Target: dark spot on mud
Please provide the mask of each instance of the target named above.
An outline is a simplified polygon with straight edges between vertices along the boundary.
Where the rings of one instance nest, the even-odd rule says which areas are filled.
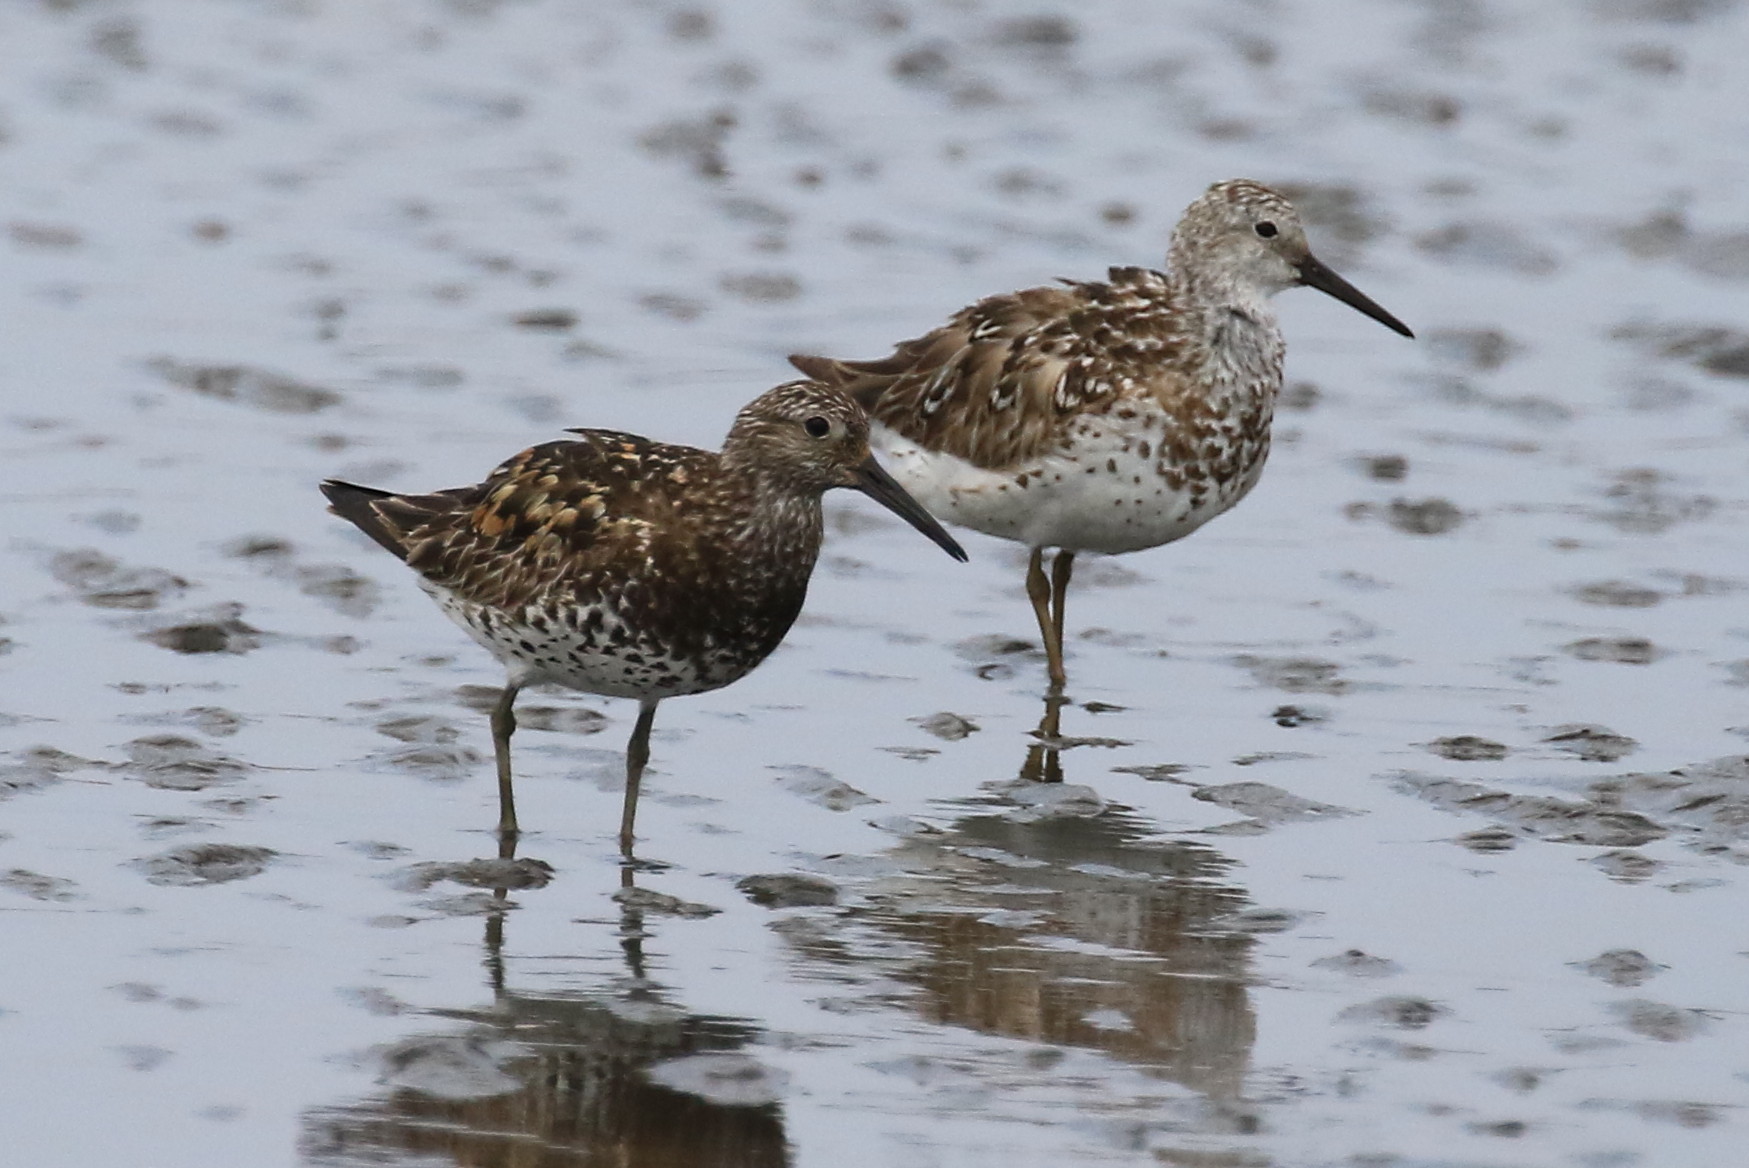
[[[687,901],[672,895],[641,887],[619,888],[611,898],[624,908],[661,915],[690,919],[702,919],[718,914],[721,910],[709,905]]]
[[[779,774],[779,781],[785,790],[831,811],[841,812],[880,801],[836,778],[829,772],[817,767],[796,765],[773,767]]]
[[[1717,507],[1717,501],[1706,495],[1679,496],[1668,489],[1669,477],[1662,472],[1645,467],[1619,471],[1603,493],[1608,502],[1604,507],[1589,509],[1589,516],[1630,534],[1659,534],[1678,524],[1708,518]]]
[[[1393,976],[1401,972],[1401,966],[1393,961],[1368,954],[1358,949],[1351,949],[1341,953],[1313,960],[1310,964],[1313,968],[1327,969],[1354,977],[1371,978]]]
[[[294,574],[301,592],[321,601],[334,610],[345,615],[362,619],[372,615],[380,596],[380,589],[376,583],[343,565],[308,565],[295,568]]]
[[[1294,182],[1279,182],[1274,187],[1291,202],[1319,241],[1334,240],[1337,245],[1326,255],[1327,245],[1320,245],[1317,255],[1333,263],[1332,257],[1354,252],[1357,245],[1364,244],[1382,232],[1384,225],[1379,215],[1368,206],[1365,197],[1358,188],[1349,185]]]
[[[1513,834],[1556,842],[1618,848],[1639,846],[1670,834],[1668,829],[1640,813],[1599,802],[1572,802],[1548,796],[1517,795],[1469,782],[1407,774],[1396,780],[1398,789],[1414,794],[1450,812],[1485,815]]]
[[[1648,665],[1667,654],[1658,648],[1649,640],[1641,637],[1595,637],[1582,639],[1564,646],[1565,651],[1579,660],[1637,665]]]
[[[1664,596],[1657,590],[1620,581],[1604,581],[1578,587],[1573,590],[1573,595],[1583,603],[1601,606],[1640,608],[1651,607],[1661,602]]]
[[[376,583],[343,564],[303,564],[298,562],[296,548],[289,540],[269,535],[249,535],[231,541],[223,547],[225,554],[261,567],[269,576],[294,583],[303,594],[316,598],[328,607],[345,615],[362,619],[372,614],[380,598],[380,589]]]
[[[1113,767],[1112,772],[1133,774],[1149,782],[1174,781],[1192,768],[1185,764],[1150,764]]]
[[[544,888],[556,875],[550,864],[537,859],[483,858],[458,862],[426,862],[413,865],[399,875],[396,884],[405,890],[419,892],[446,881],[472,888],[492,890],[522,890]]]
[[[1588,7],[1600,17],[1620,21],[1659,23],[1669,25],[1686,25],[1727,12],[1736,5],[1737,0],[1589,0]]]
[[[937,44],[927,44],[903,51],[894,58],[890,68],[895,77],[911,83],[930,84],[943,80],[953,67],[945,46]]]
[[[1556,254],[1536,244],[1516,226],[1505,222],[1474,221],[1454,223],[1419,235],[1414,242],[1424,252],[1447,261],[1503,270],[1523,275],[1537,276],[1551,274],[1559,266]]]
[[[1271,712],[1270,717],[1278,726],[1285,728],[1295,728],[1307,725],[1314,725],[1327,721],[1330,715],[1326,710],[1296,705],[1281,705]]]
[[[140,634],[141,639],[172,651],[184,654],[223,654],[242,655],[259,648],[262,642],[262,631],[240,620],[241,604],[229,604],[215,607],[212,617],[167,626]]]
[[[156,1069],[172,1057],[173,1052],[166,1048],[149,1044],[123,1044],[111,1048],[122,1057],[124,1065],[131,1071],[142,1072],[149,1072]]]
[[[1043,650],[1035,643],[1021,639],[998,636],[977,636],[960,641],[953,647],[957,656],[973,664],[976,675],[983,680],[1004,680],[1015,675],[1015,666],[1008,659],[1024,656],[1035,659],[1043,659]]]
[[[388,754],[384,760],[395,768],[415,772],[428,779],[447,782],[463,780],[478,773],[484,762],[484,756],[472,748],[456,744],[426,743]]]
[[[1439,738],[1426,744],[1428,750],[1441,757],[1456,761],[1481,761],[1504,759],[1510,752],[1505,745],[1488,739],[1469,735]]]
[[[1711,374],[1738,378],[1749,377],[1749,334],[1726,327],[1643,323],[1629,323],[1611,331],[1612,338],[1626,341],[1649,351],[1656,357],[1684,361]]]
[[[1488,854],[1499,853],[1511,850],[1516,846],[1520,837],[1502,827],[1488,827],[1456,836],[1454,842],[1467,849],[1478,854]]]
[[[1588,961],[1573,963],[1575,967],[1590,976],[1598,978],[1618,987],[1637,987],[1668,967],[1652,961],[1639,951],[1630,949],[1618,949],[1604,952]]]
[[[596,710],[579,706],[556,707],[544,706],[533,706],[516,710],[519,729],[586,736],[602,732],[611,723],[607,716]]]
[[[1586,761],[1613,762],[1637,750],[1639,745],[1636,740],[1597,725],[1566,725],[1557,727],[1541,740],[1557,749],[1574,755]]]
[[[1364,107],[1372,113],[1430,127],[1446,127],[1458,121],[1462,111],[1462,103],[1453,96],[1433,92],[1398,88],[1372,90],[1364,96]]]
[[[52,747],[38,746],[22,751],[17,757],[17,761],[0,765],[0,798],[41,789],[59,781],[62,776],[79,770],[103,767],[104,763],[80,757]]]
[[[444,744],[457,741],[460,731],[448,722],[433,716],[410,715],[389,718],[378,722],[374,728],[381,734],[406,743]]]
[[[1249,655],[1241,655],[1231,659],[1234,664],[1248,671],[1258,684],[1294,693],[1315,693],[1338,695],[1349,691],[1350,683],[1338,676],[1339,667],[1336,663],[1314,658],[1266,658]]]
[[[998,46],[1029,49],[1061,50],[1075,43],[1079,34],[1076,25],[1068,18],[1054,15],[1041,15],[1002,20],[996,23],[991,32],[991,41]]]
[[[1522,347],[1501,330],[1489,328],[1437,330],[1429,335],[1427,342],[1433,357],[1473,372],[1484,373],[1496,371],[1522,351]]]
[[[1709,1127],[1721,1121],[1725,1116],[1723,1109],[1713,1104],[1695,1102],[1654,1100],[1615,1105],[1624,1109],[1633,1111],[1646,1121],[1669,1123],[1685,1128],[1694,1129]],[[1600,1102],[1601,1107],[1609,1104]]]
[[[198,706],[179,711],[170,711],[158,714],[129,717],[129,721],[146,724],[184,726],[192,728],[211,737],[228,737],[236,733],[249,721],[243,715],[218,707]]]
[[[1675,1007],[1644,1000],[1629,1001],[1610,1003],[1609,1008],[1623,1023],[1633,1033],[1662,1042],[1679,1042],[1694,1038],[1711,1025],[1714,1018],[1705,1011]]]
[[[1236,933],[1251,935],[1281,933],[1296,927],[1305,921],[1310,914],[1285,909],[1267,908],[1256,908],[1228,914],[1215,919],[1211,924]]]
[[[502,691],[500,687],[479,685],[466,685],[455,688],[454,695],[458,703],[467,708],[482,713],[490,713],[500,698]]]
[[[1306,412],[1314,408],[1321,401],[1322,391],[1314,383],[1303,381],[1290,383],[1283,388],[1278,396],[1278,404],[1283,411]]]
[[[731,132],[737,125],[736,115],[728,109],[719,109],[691,119],[676,119],[656,126],[646,131],[639,140],[642,147],[656,156],[675,159],[687,163],[697,177],[714,180],[726,177],[730,171],[723,149]]]
[[[125,746],[129,761],[119,765],[122,772],[155,788],[186,791],[199,791],[215,785],[236,781],[250,769],[246,763],[216,752],[196,741],[176,735],[156,735],[135,739]]]
[[[1540,1068],[1526,1067],[1510,1067],[1490,1075],[1490,1079],[1502,1087],[1517,1094],[1528,1094],[1540,1087],[1550,1072]]]
[[[259,875],[279,854],[270,848],[222,844],[202,844],[181,848],[135,861],[134,865],[144,872],[149,883],[168,886],[191,886],[227,883]]]
[[[1693,229],[1683,209],[1659,209],[1617,231],[1615,236],[1626,253],[1640,260],[1676,260],[1695,272],[1721,279],[1749,279],[1749,233],[1741,231],[1710,231]],[[1625,48],[1620,55],[1625,65],[1652,73],[1672,75],[1681,71],[1681,62],[1674,52],[1661,46],[1642,45]],[[1749,355],[1742,346],[1732,346],[1729,330],[1718,329],[1706,330],[1687,327],[1688,332],[1724,334],[1716,338],[1725,353],[1724,368],[1709,371],[1742,374],[1749,366]],[[1657,328],[1677,333],[1686,326],[1650,326],[1636,323],[1615,331],[1625,339],[1639,339],[1634,333],[1650,333],[1655,341]],[[1703,343],[1714,338],[1701,337]]]
[[[56,579],[74,589],[82,602],[96,607],[129,610],[154,610],[168,598],[176,597],[190,586],[186,579],[160,569],[126,567],[115,559],[93,549],[76,549],[57,553],[50,561],[50,570]]]
[[[1649,879],[1665,865],[1660,862],[1637,852],[1623,850],[1612,850],[1593,857],[1590,863],[1610,878],[1622,883],[1638,883]]]
[[[837,885],[831,881],[820,877],[801,874],[762,874],[744,877],[736,882],[736,887],[754,903],[766,908],[779,908],[832,905],[837,903],[839,892]]]
[[[708,307],[703,301],[696,298],[674,293],[653,292],[640,296],[638,302],[645,309],[657,315],[683,323],[691,322],[704,315]]]
[[[1137,219],[1137,209],[1128,203],[1120,202],[1111,202],[1102,206],[1099,211],[1099,215],[1102,221],[1112,227],[1127,227]]]
[[[572,329],[578,324],[579,318],[577,313],[569,309],[560,308],[531,309],[514,315],[511,320],[515,326],[531,330],[560,331]]]
[[[76,227],[65,224],[14,220],[8,226],[8,232],[14,243],[22,247],[43,250],[70,250],[81,246],[84,241],[83,233]]]
[[[80,898],[77,882],[66,878],[47,875],[20,868],[15,868],[0,874],[0,887],[23,895],[37,901],[54,902],[63,902]]]
[[[1374,480],[1393,482],[1401,481],[1406,478],[1408,471],[1408,460],[1403,455],[1381,455],[1365,457],[1358,461],[1363,473]]]
[[[967,718],[948,712],[943,711],[929,716],[910,719],[926,732],[945,741],[958,741],[981,729],[978,725]]]
[[[728,273],[719,279],[719,287],[725,292],[749,303],[781,303],[797,299],[802,294],[802,285],[796,277],[785,273],[769,272]]]
[[[293,414],[310,414],[337,405],[343,398],[338,392],[296,380],[279,374],[242,365],[208,365],[184,362],[165,357],[148,362],[149,367],[170,383],[202,395],[235,402],[271,412]]]
[[[1351,810],[1306,799],[1266,783],[1246,781],[1197,788],[1192,793],[1193,798],[1232,810],[1269,824],[1351,815]]]
[[[1440,376],[1430,379],[1433,390],[1440,401],[1455,406],[1488,410],[1533,426],[1546,426],[1570,421],[1577,415],[1573,407],[1548,397],[1535,394],[1501,394],[1485,390],[1465,376]],[[1495,448],[1517,453],[1531,452],[1538,449],[1537,444],[1521,440],[1491,439],[1485,443]]]
[[[1431,498],[1418,501],[1394,500],[1390,503],[1385,516],[1390,526],[1399,531],[1417,535],[1441,535],[1456,529],[1464,520],[1464,513],[1447,499]]]
[[[1439,1018],[1448,1014],[1449,1010],[1426,999],[1406,996],[1389,996],[1343,1009],[1337,1016],[1339,1021],[1377,1024],[1403,1030],[1423,1029]]]
[[[1662,773],[1635,773],[1596,780],[1588,790],[1599,804],[1624,808],[1651,816],[1679,833],[1684,844],[1703,853],[1723,856],[1737,863],[1749,863],[1749,757],[1733,756]]]

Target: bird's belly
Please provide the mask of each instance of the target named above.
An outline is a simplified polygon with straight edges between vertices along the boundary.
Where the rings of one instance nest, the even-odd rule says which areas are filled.
[[[1076,442],[1024,466],[1001,471],[985,470],[953,455],[925,449],[877,425],[873,438],[887,468],[924,506],[941,519],[1029,546],[1114,554],[1150,548],[1182,538],[1236,504],[1257,483],[1268,446],[1191,468],[1166,461],[1152,444],[1090,424]]]
[[[657,700],[715,690],[741,678],[766,655],[711,650],[690,654],[674,654],[649,637],[636,635],[609,610],[593,611],[581,607],[564,610],[533,609],[512,615],[471,602],[425,580],[421,583],[447,615],[499,660],[516,684],[553,684],[602,696]]]

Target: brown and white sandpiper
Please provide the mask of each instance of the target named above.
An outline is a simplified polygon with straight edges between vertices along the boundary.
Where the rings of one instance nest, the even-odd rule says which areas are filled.
[[[1269,298],[1297,284],[1319,289],[1407,337],[1410,329],[1312,256],[1299,214],[1282,195],[1254,181],[1240,179],[1217,183],[1187,208],[1172,234],[1166,272],[1132,267],[1111,268],[1108,283],[1071,281],[987,298],[955,314],[943,327],[901,344],[888,358],[856,362],[797,355],[790,359],[803,373],[851,393],[874,418],[873,440],[895,475],[931,512],[948,521],[1030,547],[1027,588],[1043,638],[1052,688],[1063,686],[1064,602],[1076,552],[1120,553],[1155,547],[1184,537],[1238,503],[1258,481],[1269,449],[1274,403],[1282,381],[1284,345]],[[1047,582],[1042,554],[1058,549]]]
[[[502,464],[478,485],[405,496],[330,479],[320,486],[335,511],[414,569],[440,607],[504,664],[509,677],[491,716],[499,785],[501,837],[517,834],[510,756],[515,700],[522,687],[543,683],[640,702],[630,745],[619,843],[628,856],[654,712],[662,699],[720,689],[747,674],[779,644],[800,611],[822,540],[822,494],[835,487],[855,487],[885,505],[963,562],[964,550],[873,460],[866,412],[844,393],[814,381],[796,381],[771,389],[741,410],[719,454],[607,430],[574,429],[575,438],[531,447]]]

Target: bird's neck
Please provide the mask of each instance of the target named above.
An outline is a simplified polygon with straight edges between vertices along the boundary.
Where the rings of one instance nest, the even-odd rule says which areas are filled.
[[[730,530],[730,539],[750,562],[782,564],[786,571],[799,569],[804,576],[813,568],[823,537],[823,517],[820,491],[813,489],[798,489],[797,485],[758,466],[748,466],[735,473],[737,485],[749,503]]]

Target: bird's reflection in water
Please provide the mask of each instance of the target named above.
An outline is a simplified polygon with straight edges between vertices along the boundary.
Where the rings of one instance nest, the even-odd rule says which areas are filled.
[[[1044,711],[1039,724],[1031,736],[1036,740],[1029,747],[1021,768],[1020,777],[1023,781],[1040,782],[1063,782],[1063,773],[1060,758],[1062,746],[1060,728],[1061,710],[1068,700],[1060,690],[1054,688],[1048,691],[1044,699]]]
[[[745,1020],[689,1014],[669,1002],[645,973],[643,915],[634,896],[623,897],[619,933],[625,969],[604,988],[535,996],[507,986],[505,935],[511,888],[491,889],[498,910],[487,915],[484,961],[495,999],[487,1009],[431,1012],[446,1024],[401,1042],[382,1055],[384,1091],[353,1104],[313,1111],[305,1119],[302,1151],[305,1162],[322,1165],[451,1164],[473,1168],[567,1168],[571,1166],[777,1168],[790,1163],[779,1099],[782,1084],[740,1049],[757,1039],[759,1031]],[[636,879],[630,866],[622,869],[622,889],[632,889]],[[500,847],[500,861],[514,861],[515,842]]]
[[[841,967],[865,963],[918,989],[912,1006],[933,1022],[1046,1044],[1102,1051],[1219,1100],[1235,1099],[1241,1091],[1256,1028],[1246,984],[1253,936],[1232,923],[1249,902],[1244,890],[1226,880],[1233,863],[1204,843],[1165,836],[1139,816],[1100,804],[1092,792],[1063,783],[1062,758],[1070,742],[1057,734],[1061,700],[1048,699],[1043,721],[1022,765],[1020,781],[997,787],[943,829],[912,834],[890,854],[902,871],[867,888],[864,904],[821,935],[798,929],[788,935],[809,958]]]

